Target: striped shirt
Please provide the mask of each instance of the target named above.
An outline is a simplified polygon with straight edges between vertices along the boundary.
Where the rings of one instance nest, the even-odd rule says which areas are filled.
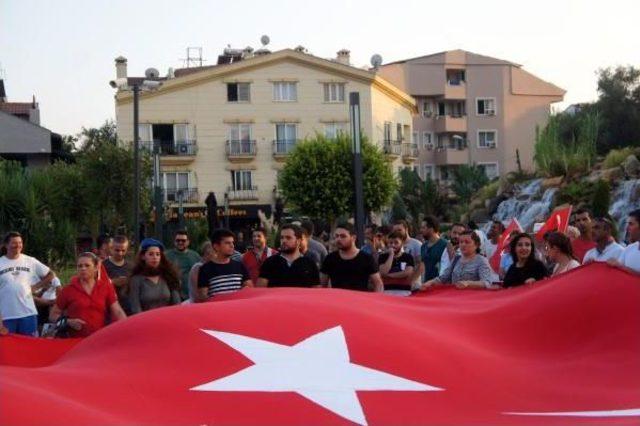
[[[198,288],[207,288],[207,297],[209,298],[217,294],[229,293],[237,291],[241,289],[244,282],[250,279],[249,274],[245,266],[240,262],[230,259],[229,263],[223,264],[217,263],[210,261],[201,266],[198,276]]]

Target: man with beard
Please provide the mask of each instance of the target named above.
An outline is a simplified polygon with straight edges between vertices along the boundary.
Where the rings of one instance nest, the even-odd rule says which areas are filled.
[[[252,282],[256,283],[258,279],[260,269],[265,260],[278,252],[267,246],[266,231],[264,228],[257,228],[252,233],[252,248],[246,251],[242,256],[242,262],[249,272]]]
[[[300,244],[303,237],[303,230],[298,226],[290,224],[286,224],[281,227],[280,234],[280,253],[267,258],[262,265],[257,283],[257,287],[316,287],[320,285],[319,272],[315,262],[309,257],[302,255],[300,251]]]
[[[374,292],[382,292],[384,288],[381,277],[378,271],[378,267],[372,256],[365,253],[358,249],[355,244],[356,238],[354,226],[349,223],[342,223],[335,228],[334,239],[337,250],[328,255],[322,265],[321,272],[321,285],[336,288],[364,291],[369,291],[369,285],[370,283]]]
[[[429,215],[424,218],[421,227],[421,232],[425,241],[422,245],[421,250],[421,264],[418,272],[422,275],[422,283],[439,276],[440,272],[440,264],[445,253],[448,245],[447,241],[442,238],[439,233],[439,221],[433,216]]]
[[[449,233],[450,239],[446,249],[443,253],[440,262],[440,274],[446,270],[454,258],[456,254],[459,254],[459,236],[466,230],[466,226],[460,223],[454,223],[451,228]]]
[[[584,209],[578,209],[575,214],[575,224],[580,232],[580,236],[572,240],[571,243],[574,257],[581,263],[582,263],[586,253],[597,245],[593,240],[592,233],[592,223],[591,216],[588,210]]]
[[[180,275],[181,288],[180,291],[182,300],[189,299],[189,274],[193,265],[200,261],[200,257],[197,252],[189,248],[190,240],[186,230],[177,230],[174,235],[174,249],[168,250],[166,254],[167,259],[174,264]]]
[[[237,291],[244,287],[252,287],[253,285],[248,272],[242,262],[231,259],[235,252],[234,240],[235,236],[234,233],[226,229],[218,229],[212,233],[212,244],[214,252],[214,259],[203,264],[198,274],[198,302],[203,302],[213,297],[218,294],[228,293]]]
[[[382,278],[385,290],[411,290],[414,270],[414,261],[412,256],[405,252],[402,244],[403,238],[403,234],[394,230],[388,237],[389,248],[387,252],[380,254],[379,259],[380,274]]]

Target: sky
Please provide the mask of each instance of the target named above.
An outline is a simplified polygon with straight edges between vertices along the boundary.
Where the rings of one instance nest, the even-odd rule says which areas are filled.
[[[329,58],[342,48],[350,49],[352,63],[357,66],[367,65],[372,55],[377,52],[387,62],[453,49],[461,49],[518,63],[528,71],[567,90],[565,101],[554,107],[560,109],[572,103],[593,101],[597,98],[597,69],[620,65],[640,65],[640,32],[638,25],[640,2],[633,0],[586,1],[570,0],[538,0],[534,2],[495,0],[432,1],[428,0],[379,1],[327,0],[313,2],[298,0],[243,1],[185,0],[181,1],[115,0],[0,0],[0,76],[4,76],[9,101],[29,101],[34,94],[40,104],[42,125],[60,134],[76,134],[84,127],[96,127],[115,117],[113,93],[107,82],[115,77],[114,57],[122,55],[128,58],[129,75],[143,75],[145,69],[155,67],[164,75],[169,67],[183,67],[188,45],[202,47],[205,64],[213,64],[224,46],[260,48],[260,37],[265,34],[271,38],[271,51],[303,45],[314,55]]]

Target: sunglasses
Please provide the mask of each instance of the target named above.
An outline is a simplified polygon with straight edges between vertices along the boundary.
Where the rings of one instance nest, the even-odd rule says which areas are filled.
[[[184,242],[185,244],[187,241],[187,239],[175,239],[175,242],[178,243]]]

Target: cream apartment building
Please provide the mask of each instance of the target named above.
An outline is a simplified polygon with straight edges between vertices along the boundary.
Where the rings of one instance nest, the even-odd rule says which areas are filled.
[[[256,222],[258,208],[269,214],[277,197],[277,175],[295,144],[318,133],[333,137],[339,132],[349,132],[349,92],[360,93],[362,127],[368,139],[385,148],[394,170],[414,164],[418,156],[418,147],[411,142],[413,116],[418,112],[414,99],[372,71],[357,68],[349,65],[349,52],[342,49],[334,60],[323,59],[309,54],[300,48],[295,50],[287,49],[271,53],[265,49],[239,51],[228,48],[219,58],[217,65],[176,70],[161,78],[163,84],[158,90],[140,94],[139,137],[143,145],[151,146],[151,140],[160,146],[161,181],[166,204],[174,206],[181,200],[188,214],[203,215],[205,199],[210,192],[215,193],[219,207],[227,204],[232,226],[239,228]],[[125,142],[133,141],[133,116],[132,93],[120,90],[115,97],[118,137]],[[127,60],[119,56],[116,60],[117,78],[140,79],[127,76]]]
[[[477,164],[483,167],[488,177],[492,178],[518,169],[518,157],[523,170],[533,170],[533,151],[536,125],[544,126],[550,113],[551,104],[562,101],[565,91],[525,71],[517,64],[460,50],[453,50],[391,63],[382,66],[378,74],[415,98],[418,105],[418,113],[413,120],[412,141],[420,147],[419,161],[415,166],[422,177],[428,176],[445,183],[450,181],[452,168],[462,164]]]

